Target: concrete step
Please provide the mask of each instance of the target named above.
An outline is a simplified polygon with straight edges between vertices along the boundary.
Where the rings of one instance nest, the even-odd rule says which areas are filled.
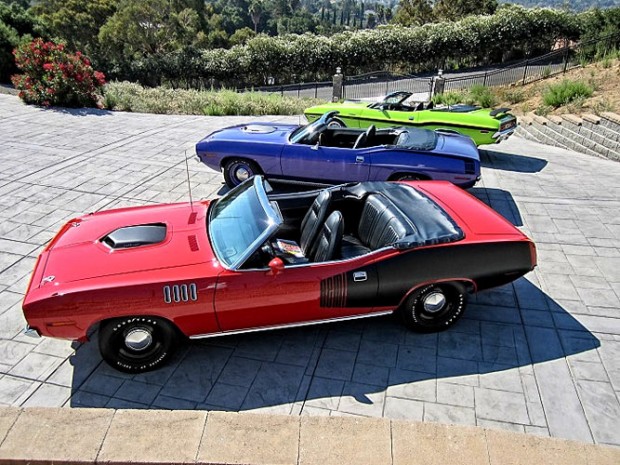
[[[304,416],[298,417],[261,414],[181,410],[175,411],[153,410],[120,410],[85,408],[42,408],[20,409],[0,406],[0,465],[109,464],[147,464],[151,465],[180,464],[212,465],[231,464],[262,465],[268,464],[331,465],[382,464],[386,465],[459,463],[482,465],[521,465],[563,463],[575,465],[603,465],[620,463],[620,448],[475,427],[361,417]]]
[[[522,121],[517,130],[517,133],[528,139],[541,143],[567,149],[568,147],[565,145],[557,138],[551,136],[545,126],[549,123],[547,119],[534,114],[530,116],[521,118],[521,120],[526,119],[524,125]]]
[[[620,132],[616,133],[613,128],[615,124],[615,116],[620,122],[620,116],[607,114],[607,118],[591,115],[585,115],[581,117],[574,115],[568,115],[543,117],[538,115],[531,114],[520,118],[520,126],[517,132],[525,137],[531,136],[532,139],[546,144],[569,149],[594,156],[620,161]],[[611,122],[603,127],[603,121]]]

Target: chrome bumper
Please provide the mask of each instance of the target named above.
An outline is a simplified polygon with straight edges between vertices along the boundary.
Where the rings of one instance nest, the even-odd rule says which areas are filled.
[[[27,324],[23,332],[26,336],[34,338],[39,338],[41,337],[37,330],[32,328],[28,325]]]

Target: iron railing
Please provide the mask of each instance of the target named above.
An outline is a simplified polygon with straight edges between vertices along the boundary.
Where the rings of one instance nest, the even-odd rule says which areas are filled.
[[[320,99],[331,100],[333,84],[332,81],[325,81],[321,82],[298,83],[283,85],[276,85],[257,87],[238,89],[239,92],[246,92],[251,91],[262,92],[277,93],[283,96],[291,96],[317,98]]]
[[[410,91],[419,96],[421,100],[427,100],[430,96],[432,81],[432,77],[419,77],[412,75],[403,75],[382,71],[353,76],[346,76],[343,82],[343,97],[349,99],[361,99],[375,97],[379,95],[384,95],[396,90]]]

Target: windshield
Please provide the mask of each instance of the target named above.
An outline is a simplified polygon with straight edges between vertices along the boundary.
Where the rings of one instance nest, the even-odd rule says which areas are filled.
[[[413,150],[424,151],[430,151],[435,149],[437,144],[438,138],[437,134],[433,131],[419,128],[407,128],[407,130],[402,132],[398,138],[395,145],[408,148]]]
[[[317,120],[305,126],[302,126],[294,130],[291,134],[289,139],[291,143],[297,143],[314,145],[318,141],[320,133],[324,132],[327,127],[328,127],[334,116],[338,114],[338,111],[331,111],[324,114]]]
[[[251,180],[247,181],[217,201],[210,212],[208,226],[209,236],[215,253],[220,261],[227,267],[236,269],[272,234],[282,222],[282,218],[269,203],[263,186],[262,177],[256,176]]]

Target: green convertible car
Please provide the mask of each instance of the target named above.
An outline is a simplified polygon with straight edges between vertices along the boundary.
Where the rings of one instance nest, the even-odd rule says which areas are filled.
[[[380,101],[372,103],[357,101],[346,101],[342,103],[329,103],[308,108],[304,113],[309,122],[313,122],[326,112],[335,110],[339,112],[338,117],[330,124],[344,127],[363,128],[373,125],[377,127],[411,126],[448,132],[457,132],[471,137],[477,145],[497,143],[509,137],[516,130],[517,122],[516,117],[509,113],[509,108],[487,109],[463,104],[448,106],[440,106],[434,107],[432,102],[428,104],[422,103],[408,104],[407,100],[412,96],[412,92],[399,91],[388,94]]]

